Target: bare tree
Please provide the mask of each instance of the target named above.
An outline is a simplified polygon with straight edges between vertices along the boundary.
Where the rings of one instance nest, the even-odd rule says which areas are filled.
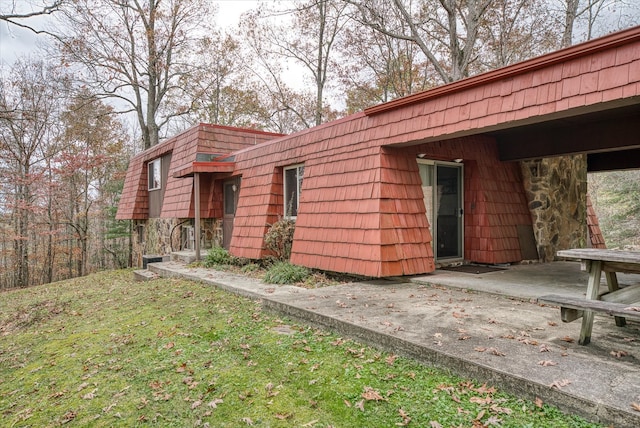
[[[162,129],[172,118],[186,113],[191,105],[188,100],[183,103],[183,108],[175,108],[177,101],[172,102],[171,109],[164,108],[170,100],[180,99],[184,94],[178,83],[180,78],[190,73],[196,60],[191,54],[194,42],[207,32],[207,19],[211,18],[207,0],[76,0],[70,7],[65,9],[64,27],[71,30],[60,37],[64,61],[83,66],[83,79],[93,92],[104,98],[110,98],[120,113],[134,113],[141,131],[144,148],[148,148],[158,143]]]
[[[346,4],[337,0],[296,1],[293,10],[275,11],[260,9],[246,16],[243,27],[247,29],[244,36],[261,68],[260,79],[271,93],[272,98],[277,100],[281,107],[276,112],[276,117],[281,110],[292,112],[305,127],[317,125],[333,117],[327,105],[326,92],[329,74],[333,65],[332,57],[337,39],[347,20],[345,13]],[[308,72],[314,82],[312,116],[308,117],[308,103],[311,95],[305,94],[296,95],[296,90],[286,83],[282,65],[290,62]],[[276,16],[281,22],[277,23]]]
[[[4,187],[8,192],[0,211],[10,213],[13,226],[12,232],[14,277],[12,282],[13,286],[23,287],[31,285],[31,261],[30,246],[33,237],[32,220],[39,209],[37,192],[43,188],[43,162],[50,152],[47,148],[48,143],[55,138],[58,104],[62,94],[47,82],[58,82],[64,79],[42,62],[31,62],[17,61],[9,74],[12,77],[0,80],[0,159],[2,159]]]
[[[16,9],[16,2],[11,2],[9,7],[5,8],[10,2],[5,2],[0,8],[0,21],[4,21],[12,25],[27,29],[37,34],[42,33],[48,33],[47,31],[36,29],[26,23],[27,19],[36,17],[51,15],[59,11],[64,4],[70,0],[51,0],[49,1],[45,1],[40,4],[29,4],[30,9],[25,8],[21,9]]]
[[[494,0],[484,16],[479,34],[480,39],[477,70],[481,72],[509,65],[551,51],[557,47],[558,32],[553,13],[544,2],[537,0]]]
[[[442,82],[448,83],[470,76],[470,65],[476,60],[475,51],[482,19],[493,0],[426,0],[414,3],[403,0],[393,0],[388,2],[380,0],[345,0],[357,7],[358,18],[362,24],[395,38],[411,41],[417,45],[435,70]],[[387,19],[391,12],[394,16],[393,20]]]
[[[347,113],[354,113],[372,105],[385,102],[433,87],[439,79],[434,74],[428,64],[426,59],[416,44],[410,41],[396,38],[360,25],[351,25],[345,30],[345,34],[339,44],[340,54],[338,68],[342,85],[345,89]]]
[[[614,31],[634,23],[638,23],[639,17],[632,18],[629,22],[613,19],[616,17],[621,18],[622,14],[627,10],[631,10],[632,1],[628,4],[623,0],[554,0],[552,3],[561,15],[563,15],[562,24],[563,31],[561,41],[561,47],[567,47],[573,44],[575,36],[576,30],[580,30],[584,35],[584,40],[589,40],[596,35],[596,28],[599,21],[607,20],[606,31]]]
[[[88,272],[88,261],[91,240],[99,238],[95,220],[101,211],[95,205],[109,176],[114,173],[114,166],[119,164],[119,157],[123,151],[125,136],[121,126],[113,117],[112,108],[104,104],[85,90],[81,90],[71,101],[61,116],[61,123],[65,127],[60,139],[65,149],[55,158],[55,172],[59,188],[58,197],[55,202],[62,224],[68,228],[78,250],[70,253],[69,269],[75,264],[75,276],[85,276]]]
[[[180,118],[189,126],[202,122],[231,126],[246,127],[258,127],[262,128],[267,126],[267,113],[262,103],[257,86],[250,70],[249,61],[244,57],[241,46],[238,40],[230,35],[215,32],[206,37],[197,44],[196,54],[201,59],[197,68],[189,75],[181,77],[180,84],[191,101],[190,113]]]

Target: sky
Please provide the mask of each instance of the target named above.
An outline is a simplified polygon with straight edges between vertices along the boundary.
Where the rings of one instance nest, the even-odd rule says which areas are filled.
[[[25,55],[34,54],[39,43],[46,40],[46,36],[42,35],[37,35],[30,31],[4,22],[0,22],[0,64],[5,66],[13,63],[18,56]],[[254,0],[210,0],[218,6],[217,22],[220,27],[232,27],[237,25],[241,14],[248,10],[256,7],[259,2]],[[36,6],[45,0],[17,0],[18,10],[26,12],[40,9]],[[20,21],[37,28],[43,28],[47,23],[49,19],[46,17],[36,17]],[[7,7],[10,3],[10,0],[0,0],[0,12],[7,12]]]

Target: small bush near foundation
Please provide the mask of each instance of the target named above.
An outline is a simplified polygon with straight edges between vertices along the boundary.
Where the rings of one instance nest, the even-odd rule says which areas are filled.
[[[204,267],[212,267],[222,265],[227,265],[231,264],[231,257],[227,250],[221,247],[212,247],[209,251],[204,261]]]
[[[290,259],[293,237],[295,229],[295,224],[294,220],[281,218],[271,226],[265,236],[265,247],[272,252],[277,259],[283,261]]]
[[[260,270],[260,265],[256,263],[248,263],[250,264],[246,264],[241,267],[241,272],[243,273],[247,273],[256,272]]]
[[[242,267],[253,264],[253,261],[250,259],[242,257],[238,257],[231,255],[230,254],[230,259],[229,264],[234,265],[232,266]]]
[[[264,277],[264,282],[274,284],[292,284],[305,281],[310,276],[310,271],[305,267],[293,265],[288,262],[277,262],[269,268]]]

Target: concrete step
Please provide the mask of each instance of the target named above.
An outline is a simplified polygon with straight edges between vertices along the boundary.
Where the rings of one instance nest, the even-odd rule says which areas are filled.
[[[146,269],[142,270],[136,270],[133,272],[135,281],[150,281],[159,277],[159,275]]]
[[[194,262],[196,259],[195,255],[195,251],[186,250],[184,251],[172,252],[170,257],[171,261],[175,261],[180,262],[187,264]],[[205,253],[201,251],[201,258]]]

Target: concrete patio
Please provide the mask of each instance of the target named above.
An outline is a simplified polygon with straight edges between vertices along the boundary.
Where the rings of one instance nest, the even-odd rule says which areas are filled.
[[[586,291],[587,276],[576,261],[509,266],[502,270],[478,274],[438,270],[428,275],[359,282],[314,289],[265,284],[255,279],[209,269],[188,267],[185,262],[150,263],[149,269],[160,276],[176,276],[208,283],[231,292],[261,300],[265,308],[320,326],[401,355],[405,355],[463,376],[494,385],[524,398],[538,398],[567,412],[581,415],[589,420],[618,427],[640,427],[640,412],[635,408],[640,402],[640,323],[629,320],[626,327],[616,327],[612,317],[596,315],[591,344],[584,346],[577,345],[581,321],[565,324],[561,322],[559,308],[538,305],[535,300],[539,296],[552,293],[580,296]],[[618,274],[621,286],[640,283],[640,275]]]

